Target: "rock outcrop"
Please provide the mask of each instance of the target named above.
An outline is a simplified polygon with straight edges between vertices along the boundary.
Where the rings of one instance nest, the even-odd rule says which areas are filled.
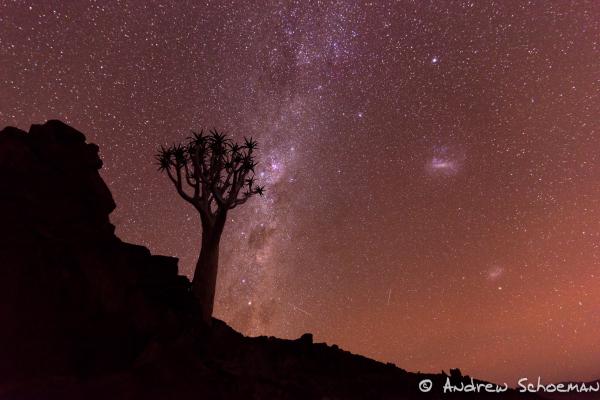
[[[146,248],[121,242],[115,235],[108,217],[115,207],[111,193],[97,171],[102,165],[96,145],[87,144],[83,134],[59,121],[49,121],[43,125],[33,125],[28,133],[12,128],[5,128],[0,134],[0,324],[0,379],[14,379],[51,373],[57,375],[72,373],[91,374],[128,366],[146,346],[150,338],[178,332],[186,310],[188,281],[177,273],[177,258],[151,255]]]
[[[453,370],[451,376],[416,374],[340,350],[337,346],[313,343],[312,335],[307,334],[295,341],[264,337],[246,338],[216,319],[211,328],[199,325],[187,278],[178,275],[176,258],[152,255],[147,248],[122,242],[116,237],[108,216],[116,206],[98,171],[102,166],[96,145],[87,144],[83,134],[59,121],[49,121],[42,125],[33,125],[29,132],[7,127],[0,134],[0,328],[0,399],[20,400],[25,399],[172,399],[195,398],[222,399],[356,399],[463,398],[463,394],[443,395],[441,389],[446,380],[470,383],[470,379]],[[421,394],[417,384],[424,379],[432,379],[434,390]],[[501,399],[520,397],[516,392],[507,392]],[[500,398],[492,394],[474,397]]]

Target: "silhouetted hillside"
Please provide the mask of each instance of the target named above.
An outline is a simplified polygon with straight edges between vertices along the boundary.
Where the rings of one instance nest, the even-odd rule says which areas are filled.
[[[115,235],[108,215],[116,208],[109,190],[97,171],[102,166],[96,145],[86,144],[84,135],[59,121],[49,121],[43,125],[33,125],[28,133],[14,128],[5,128],[0,135],[0,319],[0,399],[171,399],[194,398],[221,399],[383,399],[487,397],[440,394],[447,376],[416,374],[323,344],[314,344],[309,333],[295,341],[264,337],[246,338],[216,319],[211,328],[199,325],[186,277],[178,275],[176,258],[152,255],[147,248],[122,242]],[[427,395],[419,391],[418,382],[431,378],[435,388]],[[453,370],[452,383],[471,383],[470,379]],[[513,392],[486,396],[498,399],[525,397]]]

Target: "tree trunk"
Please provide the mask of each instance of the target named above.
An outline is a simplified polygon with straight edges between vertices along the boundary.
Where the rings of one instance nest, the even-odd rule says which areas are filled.
[[[201,249],[194,273],[192,284],[193,293],[199,304],[201,312],[201,318],[207,325],[211,325],[215,294],[218,270],[219,246],[221,236],[226,218],[226,213],[219,213],[216,217],[215,221],[211,223],[207,221],[207,218],[203,218],[202,225],[203,228]]]

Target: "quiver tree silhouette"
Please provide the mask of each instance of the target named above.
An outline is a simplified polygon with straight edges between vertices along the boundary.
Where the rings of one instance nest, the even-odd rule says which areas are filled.
[[[177,192],[184,200],[193,205],[200,215],[202,227],[201,249],[192,280],[192,291],[199,304],[203,321],[210,325],[213,309],[217,276],[218,270],[219,244],[229,210],[245,203],[248,199],[257,194],[262,196],[265,188],[256,184],[254,170],[257,163],[254,158],[254,152],[257,148],[257,142],[250,138],[244,138],[243,144],[235,143],[224,134],[212,129],[207,134],[203,131],[195,133],[183,143],[161,148],[156,156],[160,171],[165,172],[173,184]]]

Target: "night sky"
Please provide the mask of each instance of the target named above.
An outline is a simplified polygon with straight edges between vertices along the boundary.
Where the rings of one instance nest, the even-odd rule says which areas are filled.
[[[245,334],[295,338],[308,331],[328,343],[412,370],[439,372],[454,367],[481,378],[510,383],[524,376],[545,381],[600,378],[600,3],[595,1],[399,2],[266,2],[260,5],[219,1],[202,3],[114,2],[0,2],[0,124],[21,127],[57,118],[73,125],[101,147],[102,173],[119,206],[111,217],[121,239],[148,246],[153,253],[179,256],[181,273],[191,275],[200,248],[200,220],[194,209],[178,197],[167,178],[152,164],[157,147],[187,138],[191,129],[218,127],[237,137],[254,136],[260,145],[258,176],[268,192],[231,212],[222,243],[215,315]]]

